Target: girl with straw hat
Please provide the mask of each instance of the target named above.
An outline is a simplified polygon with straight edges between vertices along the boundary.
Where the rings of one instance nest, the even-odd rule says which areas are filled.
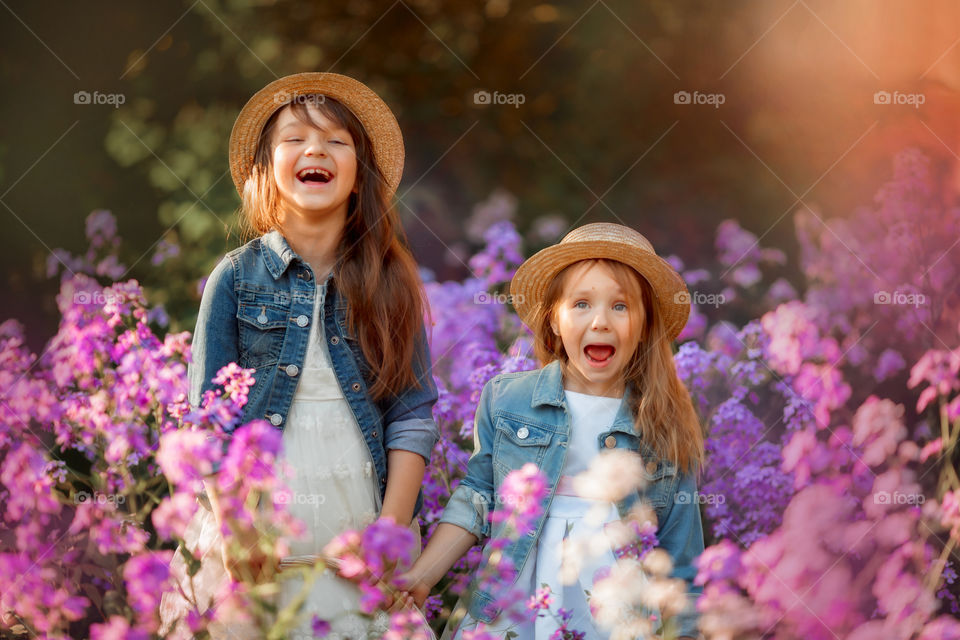
[[[511,609],[503,596],[482,585],[474,590],[464,610],[451,616],[445,637],[467,638],[483,630],[491,636],[543,640],[556,637],[649,637],[669,614],[669,624],[679,637],[697,637],[695,559],[705,548],[695,482],[703,456],[703,436],[689,394],[675,372],[671,346],[689,317],[689,295],[682,279],[640,233],[621,225],[600,223],[574,229],[558,244],[539,252],[521,265],[509,286],[516,312],[533,333],[541,370],[497,375],[483,387],[474,425],[475,451],[469,461],[467,475],[450,498],[437,529],[412,570],[403,576],[411,598],[419,604],[459,558],[478,542],[502,538],[485,549],[478,575],[491,560],[493,547],[516,568],[511,586],[527,596]],[[629,592],[637,588],[647,596],[619,607],[598,597],[599,577],[615,568],[623,575],[638,556],[624,551],[631,546],[606,534],[643,512],[643,503],[652,509],[659,546],[669,554],[677,598],[656,600],[638,579],[629,582]],[[507,475],[533,462],[546,477],[548,486],[531,528],[503,544],[507,522],[490,523],[489,512],[513,497],[503,484]],[[597,549],[581,558],[579,567],[568,555],[570,548]],[[594,481],[607,462],[619,461],[623,468],[606,468],[606,482]]]
[[[202,295],[189,372],[191,405],[198,406],[220,368],[232,362],[253,370],[255,380],[240,423],[264,419],[283,433],[282,461],[295,473],[284,481],[291,494],[286,508],[307,526],[307,537],[289,542],[291,557],[278,560],[281,569],[321,555],[325,546],[339,533],[363,528],[378,518],[389,518],[419,534],[418,516],[424,470],[440,434],[431,412],[437,398],[423,320],[425,301],[419,275],[391,201],[401,178],[405,150],[398,122],[389,108],[367,85],[334,73],[300,73],[276,80],[257,92],[242,109],[230,135],[229,158],[233,181],[242,200],[241,219],[254,239],[225,255],[207,279]],[[248,551],[257,547],[222,542],[215,480],[206,483],[209,504],[198,511],[184,543],[192,548],[202,542],[203,565],[189,588],[199,589],[203,607],[232,576],[258,574],[272,580],[276,561]],[[279,609],[289,606],[305,588],[307,594],[299,623],[286,631],[312,638],[311,618],[327,620],[338,637],[366,638],[371,631],[365,618],[352,614],[360,609],[361,589],[328,571],[305,584],[303,573],[293,569],[279,579]],[[215,637],[246,637],[257,632],[242,624],[225,624],[211,630]],[[163,606],[168,622],[186,612],[184,603],[166,597]],[[179,553],[173,569],[188,583]]]

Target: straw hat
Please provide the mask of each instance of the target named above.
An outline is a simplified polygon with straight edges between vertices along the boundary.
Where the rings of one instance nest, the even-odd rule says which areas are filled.
[[[637,231],[621,225],[609,223],[593,223],[578,228],[570,232],[557,244],[540,251],[525,261],[517,270],[510,284],[510,293],[515,308],[522,321],[529,326],[543,303],[547,287],[556,275],[566,267],[581,260],[603,258],[618,261],[632,267],[650,283],[669,341],[675,340],[686,324],[690,309],[690,296],[682,277],[663,259],[657,256],[651,243]]]
[[[272,82],[255,94],[242,109],[232,129],[229,144],[229,160],[232,177],[238,191],[242,196],[244,184],[251,171],[260,134],[267,121],[273,113],[300,95],[321,94],[335,99],[349,109],[361,123],[372,143],[376,163],[386,180],[391,197],[396,190],[401,178],[404,160],[404,148],[402,136],[397,120],[385,102],[366,85],[349,77],[334,73],[306,72],[287,76]]]

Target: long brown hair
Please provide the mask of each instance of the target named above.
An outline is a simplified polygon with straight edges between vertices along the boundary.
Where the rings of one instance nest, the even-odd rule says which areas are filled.
[[[423,327],[427,302],[415,261],[408,247],[405,233],[389,197],[384,177],[375,161],[372,144],[363,126],[348,108],[332,98],[318,95],[303,97],[290,104],[293,113],[302,123],[317,127],[310,117],[306,102],[312,104],[329,119],[349,132],[355,144],[357,155],[356,192],[351,194],[343,234],[337,250],[337,266],[334,275],[338,289],[348,300],[348,330],[358,338],[363,353],[372,371],[373,382],[368,391],[375,401],[387,398],[401,389],[419,385],[411,365],[417,350],[416,342]],[[281,200],[273,175],[273,153],[272,136],[281,109],[277,109],[261,132],[251,174],[244,185],[241,219],[244,240],[281,228],[279,216]]]
[[[694,461],[701,469],[704,457],[703,431],[687,389],[677,374],[670,342],[666,338],[664,326],[655,304],[653,291],[647,280],[631,267],[623,263],[605,259],[592,259],[576,262],[563,269],[551,282],[546,290],[543,303],[535,313],[532,327],[535,338],[535,353],[542,366],[559,359],[565,373],[569,362],[561,337],[553,332],[551,323],[571,272],[599,263],[607,267],[614,278],[627,293],[631,308],[636,309],[639,300],[645,312],[638,346],[628,363],[623,374],[637,435],[661,457],[668,459],[684,470],[692,470]],[[635,329],[640,321],[639,313],[633,313],[630,324]]]

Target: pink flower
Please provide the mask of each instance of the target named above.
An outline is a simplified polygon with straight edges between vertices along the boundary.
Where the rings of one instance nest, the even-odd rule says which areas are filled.
[[[386,601],[386,597],[382,591],[378,588],[365,582],[362,582],[358,585],[361,592],[361,596],[359,604],[360,609],[363,613],[370,614],[382,606]]]
[[[527,608],[532,611],[542,610],[544,611],[548,611],[553,601],[552,593],[549,587],[541,587],[536,590],[535,594],[531,596],[528,602]]]
[[[942,615],[925,625],[917,640],[960,640],[960,621],[949,615]]]
[[[481,622],[475,629],[469,630],[465,630],[463,634],[463,640],[498,640],[500,636],[492,634],[486,630],[485,626]]]
[[[945,493],[941,502],[941,524],[945,527],[949,528],[950,532],[953,537],[960,538],[960,489]]]
[[[253,375],[256,369],[244,369],[235,363],[229,363],[220,369],[212,381],[214,384],[223,385],[226,395],[239,407],[245,406],[249,389],[254,385],[255,381]]]
[[[391,615],[390,620],[390,626],[387,632],[382,636],[382,640],[429,640],[434,636],[422,615],[418,612],[414,611],[400,611]]]
[[[819,330],[816,324],[816,311],[801,301],[792,301],[780,305],[773,311],[766,313],[761,319],[761,327],[770,336],[769,357],[771,366],[781,374],[797,374],[803,362],[818,358],[832,362],[839,354],[835,341],[821,339]]]
[[[913,367],[907,384],[908,388],[914,388],[922,382],[927,382],[929,386],[920,394],[917,405],[917,411],[922,412],[928,404],[939,396],[947,396],[951,391],[960,389],[960,382],[957,377],[960,367],[960,350],[947,351],[935,350],[928,350]]]
[[[118,615],[114,615],[109,618],[108,622],[104,623],[93,624],[90,629],[90,636],[91,640],[147,640],[151,637],[147,631],[130,627],[129,621]]]
[[[853,419],[853,445],[864,447],[862,461],[871,466],[879,466],[895,453],[899,442],[907,436],[907,430],[903,423],[904,407],[886,399],[882,400],[871,394],[858,409]]]
[[[695,561],[698,571],[694,583],[700,585],[715,581],[736,581],[740,573],[740,549],[728,539],[723,539],[718,543],[706,548]]]
[[[177,492],[161,501],[152,513],[151,517],[158,535],[162,538],[168,539],[174,537],[183,538],[187,526],[199,507],[197,501],[193,494],[186,492]]]
[[[500,487],[498,497],[505,504],[507,508],[495,510],[491,515],[491,521],[496,522],[506,522],[507,526],[517,531],[519,535],[523,535],[533,527],[542,513],[542,500],[548,495],[549,487],[545,475],[532,463],[525,463],[521,469],[509,472]]]
[[[808,484],[812,476],[819,473],[829,466],[831,459],[830,452],[818,441],[815,432],[808,430],[795,432],[782,450],[782,471],[794,473],[794,488],[799,489]]]
[[[817,421],[818,428],[823,429],[829,425],[831,412],[843,406],[851,395],[851,388],[844,380],[840,370],[829,364],[815,364],[805,361],[799,368],[794,381],[794,387],[806,401],[813,403],[812,411]]]
[[[185,429],[169,431],[161,436],[159,449],[156,456],[162,470],[169,480],[176,484],[185,484],[200,480],[203,476],[212,473],[213,461],[219,457],[220,446],[210,441],[208,434],[198,430]]]

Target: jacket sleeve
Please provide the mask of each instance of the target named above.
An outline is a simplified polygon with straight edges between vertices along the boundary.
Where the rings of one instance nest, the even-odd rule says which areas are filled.
[[[670,554],[673,564],[671,577],[683,579],[687,586],[687,604],[677,617],[677,636],[698,637],[699,614],[696,609],[697,601],[702,592],[702,586],[692,584],[698,572],[694,562],[704,549],[703,529],[694,470],[690,472],[679,470],[677,488],[669,503],[664,519],[657,532],[659,545]]]
[[[417,345],[417,349],[413,364],[415,375],[421,387],[412,387],[393,397],[383,401],[384,441],[386,450],[397,449],[411,451],[419,454],[429,463],[432,452],[440,437],[439,429],[432,415],[432,409],[438,398],[438,391],[432,375],[431,356],[425,330],[421,329]]]
[[[220,368],[239,359],[239,331],[237,321],[237,298],[234,285],[235,277],[233,260],[225,256],[216,266],[207,279],[202,294],[197,321],[191,344],[191,360],[188,365],[189,401],[192,407],[196,408],[200,406],[203,393],[215,387],[212,380]],[[213,470],[219,470],[219,463]]]
[[[490,535],[491,529],[489,515],[494,505],[494,482],[492,460],[494,432],[492,417],[492,398],[499,375],[486,383],[482,390],[474,424],[474,451],[468,462],[467,475],[452,494],[439,521],[454,524],[474,534],[481,543]]]

